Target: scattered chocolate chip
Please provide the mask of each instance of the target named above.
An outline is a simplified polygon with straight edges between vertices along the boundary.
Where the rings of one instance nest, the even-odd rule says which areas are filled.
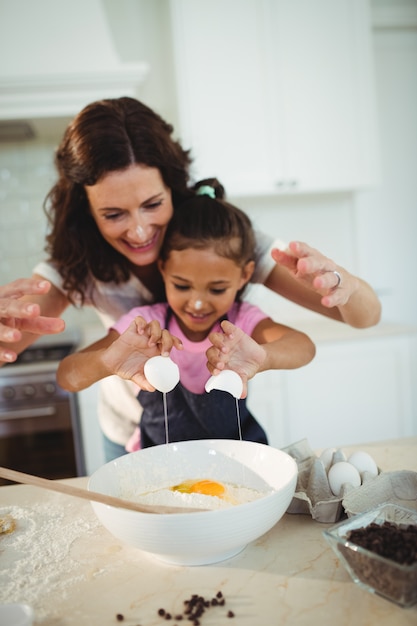
[[[230,618],[234,618],[235,616],[234,612],[230,610],[229,610],[227,614],[227,617]]]
[[[124,615],[120,613],[119,612],[116,616],[117,621],[119,621],[119,622],[124,620]]]
[[[216,606],[223,606],[225,603],[225,598],[220,590],[211,600],[206,599],[202,596],[197,594],[193,594],[187,599],[183,600],[184,609],[183,614],[179,614],[174,617],[163,608],[159,609],[158,614],[167,620],[173,619],[179,621],[186,619],[191,622],[193,626],[200,626],[200,619],[208,608]],[[234,612],[229,611],[228,617],[234,617]]]

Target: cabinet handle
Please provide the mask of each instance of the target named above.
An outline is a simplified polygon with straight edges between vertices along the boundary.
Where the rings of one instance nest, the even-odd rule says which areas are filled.
[[[285,188],[289,189],[290,188],[294,189],[294,188],[298,187],[298,180],[294,179],[287,179],[285,180],[279,180],[275,183],[276,187],[281,188]]]

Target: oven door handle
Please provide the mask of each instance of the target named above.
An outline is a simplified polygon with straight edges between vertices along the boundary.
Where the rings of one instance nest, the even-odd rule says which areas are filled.
[[[10,419],[20,419],[42,417],[50,416],[55,415],[57,411],[55,406],[47,406],[45,407],[16,410],[9,412],[4,413],[0,413],[0,422]]]

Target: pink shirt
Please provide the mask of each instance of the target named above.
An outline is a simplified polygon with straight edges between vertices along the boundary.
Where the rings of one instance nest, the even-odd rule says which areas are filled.
[[[178,325],[176,318],[173,314],[169,319],[168,331],[182,340],[184,349],[180,351],[173,348],[170,355],[172,359],[179,367],[181,383],[190,391],[200,394],[205,392],[205,384],[210,375],[206,365],[207,361],[206,352],[211,344],[208,337],[200,342],[193,342],[186,338]],[[227,316],[228,320],[240,328],[250,336],[259,322],[268,317],[261,309],[247,302],[234,303]],[[140,315],[147,321],[157,320],[162,328],[166,328],[167,303],[159,303],[153,305],[136,307],[123,316],[111,327],[121,334],[125,331],[136,316]],[[221,330],[220,323],[216,323],[209,332]]]

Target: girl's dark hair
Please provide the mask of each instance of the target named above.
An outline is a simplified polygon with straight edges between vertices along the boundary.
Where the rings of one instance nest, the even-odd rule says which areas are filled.
[[[171,250],[183,250],[188,248],[199,249],[213,248],[218,255],[232,260],[240,267],[244,267],[248,262],[254,260],[255,252],[255,237],[250,219],[243,211],[224,200],[224,189],[216,179],[207,179],[195,185],[194,189],[197,194],[191,198],[186,200],[177,207],[172,218],[169,222],[160,254],[161,261],[167,261]],[[209,187],[208,191],[213,190],[215,197],[210,197],[207,193],[198,196],[198,188]],[[239,299],[242,290],[238,294]]]
[[[77,293],[83,304],[91,275],[101,281],[118,283],[128,280],[130,273],[129,262],[102,237],[91,215],[84,187],[94,185],[107,173],[125,169],[134,164],[142,164],[158,169],[166,186],[171,190],[174,207],[193,193],[188,188],[191,159],[188,151],[172,138],[173,128],[150,108],[133,98],[123,97],[94,102],[83,109],[68,126],[56,153],[55,162],[58,173],[58,180],[49,193],[44,204],[49,223],[50,231],[47,237],[46,251],[63,279],[63,285],[72,301]]]

